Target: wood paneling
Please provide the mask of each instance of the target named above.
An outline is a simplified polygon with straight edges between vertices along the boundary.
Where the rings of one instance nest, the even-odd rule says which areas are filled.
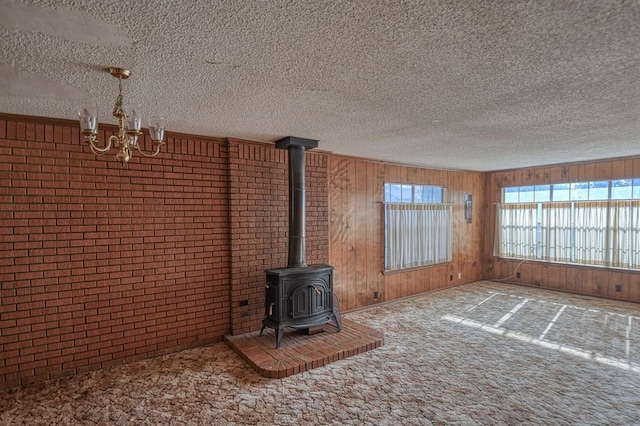
[[[500,279],[505,281],[588,295],[640,302],[640,271],[631,271],[619,269],[530,261],[524,262],[495,258],[493,254],[495,219],[495,204],[501,201],[501,189],[506,186],[512,186],[615,179],[640,177],[640,157],[576,163],[525,169],[518,169],[486,173],[484,179],[486,205],[485,207],[484,242],[484,270],[486,279]],[[515,275],[516,267],[520,274],[520,279]],[[616,291],[616,285],[621,285],[621,291]]]
[[[330,247],[329,252],[330,262],[335,268],[334,276],[335,290],[344,311],[358,308],[449,286],[475,281],[483,277],[482,265],[484,217],[484,182],[482,173],[472,172],[446,171],[404,166],[335,155],[331,155],[329,167]],[[453,204],[453,261],[447,264],[406,271],[383,274],[384,264],[384,182],[441,185],[445,187],[445,201]],[[473,222],[469,224],[464,221],[464,194],[473,195]]]

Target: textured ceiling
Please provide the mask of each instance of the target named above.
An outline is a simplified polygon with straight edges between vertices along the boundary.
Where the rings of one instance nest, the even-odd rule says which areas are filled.
[[[110,65],[132,69],[132,77],[124,83],[125,100],[143,107],[144,114],[167,116],[168,130],[201,135],[271,141],[290,135],[320,140],[320,148],[337,153],[449,169],[491,170],[640,154],[640,2],[606,0],[496,1],[413,1],[409,0],[249,1],[104,0],[100,1],[66,0],[13,1],[0,0],[0,112],[75,119],[78,107],[93,98],[99,105],[101,123],[115,123],[110,114],[117,92],[117,81],[103,70]]]

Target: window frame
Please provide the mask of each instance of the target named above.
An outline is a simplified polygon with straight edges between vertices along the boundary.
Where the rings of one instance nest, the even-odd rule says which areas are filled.
[[[550,184],[514,186],[505,187],[501,188],[501,203],[505,204],[537,202],[576,201],[602,201],[629,200],[640,199],[640,178],[622,178],[624,179],[600,180],[595,180],[576,182],[562,182]],[[622,197],[616,196],[616,188],[629,187],[630,197]],[[543,199],[536,197],[537,192],[543,192],[543,187],[549,187],[549,195],[548,199]],[[568,198],[555,198],[556,186],[558,191],[568,191]],[[528,194],[530,191],[532,195],[530,200],[527,195],[523,200],[522,193]],[[518,200],[512,201],[516,192]],[[559,188],[563,186],[568,186],[568,188]],[[607,194],[606,199],[603,193]],[[507,194],[509,194],[507,201]]]
[[[452,262],[453,252],[453,219],[452,208],[450,204],[445,203],[445,197],[446,187],[439,185],[430,185],[406,183],[384,182],[384,262],[383,273],[395,273],[409,270],[446,264]],[[425,209],[429,210],[429,205],[438,206],[444,206],[446,210],[447,220],[446,226],[448,231],[437,230],[433,232],[445,232],[444,236],[447,238],[447,248],[448,252],[445,260],[437,262],[431,262],[425,258],[422,263],[416,266],[394,268],[390,265],[389,216],[389,210],[392,205],[403,206],[408,206],[415,205],[417,210]],[[399,186],[400,196],[392,197],[392,186]],[[411,197],[405,197],[404,191],[410,190]],[[443,234],[438,234],[434,239],[439,241]],[[430,195],[425,197],[426,192]],[[419,197],[415,196],[420,193]]]
[[[640,266],[633,256],[640,257],[640,211],[637,206],[640,201],[640,178],[625,178],[609,180],[596,180],[581,182],[563,182],[546,185],[530,185],[511,187],[502,187],[501,192],[501,201],[496,208],[496,220],[494,252],[495,257],[525,261],[548,262],[594,267],[600,267],[639,271]],[[526,225],[511,224],[512,219],[503,213],[508,206],[521,206],[537,204],[537,237],[534,250],[527,254],[518,254],[513,245],[520,238],[515,234],[509,232],[516,226],[526,230]],[[586,217],[582,213],[602,207],[604,213],[599,213],[598,226],[588,221],[596,219],[579,219]],[[554,225],[550,209],[565,212],[561,229]],[[549,187],[547,197],[536,197],[536,188]],[[606,254],[601,258],[584,255],[588,250]],[[620,226],[616,217],[634,217]],[[597,238],[593,232],[597,228],[605,237]],[[585,231],[588,227],[591,237],[585,237]],[[559,242],[557,235],[563,235],[564,242]],[[627,246],[619,244],[621,237]],[[628,260],[623,262],[617,261],[620,257]],[[581,245],[580,240],[589,242]],[[559,210],[561,204],[566,205]]]
[[[440,185],[420,184],[385,182],[384,185],[384,203],[411,204],[444,204],[445,187]],[[401,191],[400,200],[390,200],[388,195],[391,195],[391,186],[401,186]],[[410,187],[411,195],[411,201],[404,201],[404,190],[410,190],[406,187]],[[424,190],[428,190],[431,194],[432,201],[428,202],[424,201]],[[416,189],[422,189],[423,193],[420,201],[416,201]],[[433,201],[434,196],[438,195],[438,201]],[[433,192],[437,189],[437,194]]]

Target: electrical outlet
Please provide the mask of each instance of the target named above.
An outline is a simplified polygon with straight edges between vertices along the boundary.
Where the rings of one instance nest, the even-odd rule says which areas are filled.
[[[374,299],[376,299],[380,296],[379,295],[378,291],[374,291]]]
[[[516,278],[521,278],[521,273],[519,272],[516,273]]]
[[[615,287],[615,291],[617,292],[621,292],[622,290],[622,286],[620,284],[616,284]]]
[[[462,279],[462,274],[460,271],[458,274],[458,280]]]
[[[450,281],[453,281],[453,275],[450,275]]]

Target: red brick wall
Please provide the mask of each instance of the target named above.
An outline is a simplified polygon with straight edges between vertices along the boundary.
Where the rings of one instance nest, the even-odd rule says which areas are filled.
[[[286,150],[281,150],[269,145],[251,144],[230,140],[229,148],[231,256],[232,260],[231,273],[232,334],[236,335],[260,329],[264,315],[265,269],[287,266],[288,247],[288,156]],[[306,259],[309,264],[328,262],[328,205],[327,182],[328,154],[308,151],[305,158],[306,178]],[[240,306],[240,300],[248,300],[248,305]]]
[[[287,152],[266,144],[171,134],[159,157],[145,158],[137,153],[126,167],[114,159],[115,152],[96,158],[81,140],[76,122],[0,115],[0,389],[102,368],[220,340],[227,333],[239,334],[259,329],[263,318],[265,269],[287,265],[288,204]],[[307,262],[325,264],[328,260],[327,153],[309,152],[306,157],[307,199]],[[105,141],[115,128],[103,126],[99,139]],[[246,298],[248,306],[238,306]]]
[[[113,152],[101,157],[95,157],[80,139],[77,123],[6,116],[0,117],[0,387],[10,387],[63,376],[157,355],[218,340],[231,330],[229,296],[229,211],[226,143],[221,139],[170,136],[161,154],[154,158],[145,158],[137,153],[126,167],[116,161]],[[270,242],[255,244],[262,250]],[[271,191],[269,181],[260,184]],[[100,137],[103,142],[107,136],[103,130]]]

